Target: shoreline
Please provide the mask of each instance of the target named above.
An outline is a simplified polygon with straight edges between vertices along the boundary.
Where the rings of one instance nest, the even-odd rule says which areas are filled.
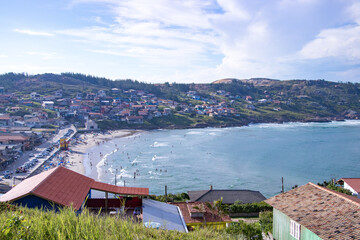
[[[99,145],[104,144],[114,139],[128,137],[145,131],[156,130],[167,130],[186,129],[209,128],[222,128],[239,127],[243,127],[260,124],[280,124],[278,125],[289,123],[316,123],[339,122],[344,122],[337,120],[333,120],[331,121],[299,121],[277,122],[255,122],[244,125],[222,126],[211,126],[179,128],[169,128],[143,129],[129,129],[109,130],[104,133],[99,132],[91,133],[81,133],[77,139],[76,143],[70,146],[71,153],[69,156],[70,165],[67,165],[69,169],[84,175],[95,179],[99,177],[94,173],[93,167],[96,168],[98,164],[102,161],[102,156],[97,157],[93,158],[93,156],[86,156],[85,154],[92,148]],[[343,121],[354,120],[355,119],[347,119]],[[359,119],[354,121],[360,121]]]
[[[85,154],[92,148],[96,146],[109,141],[113,139],[126,137],[131,136],[137,133],[142,132],[142,130],[132,130],[123,129],[117,130],[108,131],[105,133],[96,132],[92,133],[82,133],[77,137],[76,142],[70,145],[69,149],[71,150],[71,155],[70,153],[69,158],[70,163],[71,164],[67,165],[69,169],[86,176],[86,165],[85,161],[86,157]]]

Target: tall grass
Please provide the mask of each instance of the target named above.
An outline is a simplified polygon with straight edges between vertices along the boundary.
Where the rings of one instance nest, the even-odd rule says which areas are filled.
[[[208,229],[204,229],[188,233],[183,233],[176,231],[170,231],[151,229],[146,228],[140,223],[136,223],[128,219],[123,219],[110,216],[102,216],[91,213],[85,209],[82,213],[77,215],[71,208],[65,208],[56,213],[52,211],[44,211],[36,209],[18,208],[11,210],[4,206],[0,211],[0,239],[34,239],[39,240],[44,239],[48,240],[55,239],[66,239],[70,240],[89,239],[172,239],[229,239],[232,237],[222,232],[218,232]]]

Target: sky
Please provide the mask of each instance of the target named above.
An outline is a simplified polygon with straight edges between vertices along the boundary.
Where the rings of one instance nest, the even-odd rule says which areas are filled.
[[[171,82],[186,83],[207,83],[224,78],[255,78],[260,77],[285,80],[292,79],[323,79],[331,81],[360,82],[360,0],[354,0],[112,0],[2,0],[0,7],[0,73],[12,72],[33,74],[48,73],[75,72],[113,79],[130,79],[155,83]]]

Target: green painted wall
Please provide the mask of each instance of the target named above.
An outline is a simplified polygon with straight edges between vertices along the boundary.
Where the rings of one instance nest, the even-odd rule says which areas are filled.
[[[295,238],[290,235],[290,218],[286,215],[274,208],[273,211],[273,235],[274,239],[279,240],[295,240]],[[301,226],[301,240],[321,240],[321,238],[320,238],[312,232],[303,226]]]
[[[322,239],[308,229],[302,226],[301,227],[301,239],[308,240],[322,240]]]

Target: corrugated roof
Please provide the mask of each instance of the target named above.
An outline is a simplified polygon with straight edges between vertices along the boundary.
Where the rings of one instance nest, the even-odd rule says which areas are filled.
[[[0,197],[0,201],[4,202],[8,201],[12,201],[17,199],[23,196],[27,195],[31,192],[45,179],[56,170],[55,168],[48,171],[44,172],[41,173],[32,177],[21,182],[5,194]]]
[[[9,201],[14,201],[24,196],[32,194],[45,199],[61,205],[68,206],[73,205],[73,209],[79,209],[84,201],[90,189],[94,189],[124,195],[149,195],[149,188],[124,187],[120,187],[108,184],[97,182],[90,178],[63,167],[60,166],[27,179],[23,181],[4,195],[0,197],[0,201],[4,202]]]
[[[218,200],[222,197],[223,199],[223,203],[226,204],[232,204],[237,200],[241,202],[242,203],[247,203],[260,202],[266,199],[259,191],[245,190],[203,190],[199,191],[188,191],[189,197],[190,197],[190,201],[211,202]]]
[[[312,183],[309,183],[305,185],[294,189],[282,194],[273,197],[264,201],[285,214],[290,218],[307,228],[321,238],[326,239],[360,239],[360,199],[321,187]]]
[[[360,193],[360,178],[342,178],[338,181],[342,181],[341,180],[345,182],[353,189],[358,193]]]
[[[187,232],[187,228],[184,220],[178,207],[173,205],[148,199],[143,199],[143,223],[152,222],[156,222],[161,224],[160,228],[170,230],[177,230],[183,232]]]
[[[109,192],[117,194],[126,195],[141,195],[145,196],[149,195],[149,190],[148,188],[128,187],[122,187],[104,183],[98,182],[95,181],[92,185],[91,188],[97,190]]]
[[[177,205],[180,209],[186,224],[191,223],[204,223],[204,219],[205,218],[206,223],[207,222],[231,222],[231,218],[227,215],[222,215],[215,211],[210,210],[204,203],[200,202],[175,202],[170,204]],[[204,216],[204,218],[203,217],[191,217],[191,214],[189,209],[193,209],[195,207],[199,207],[199,205],[201,210],[198,212],[203,212]]]

